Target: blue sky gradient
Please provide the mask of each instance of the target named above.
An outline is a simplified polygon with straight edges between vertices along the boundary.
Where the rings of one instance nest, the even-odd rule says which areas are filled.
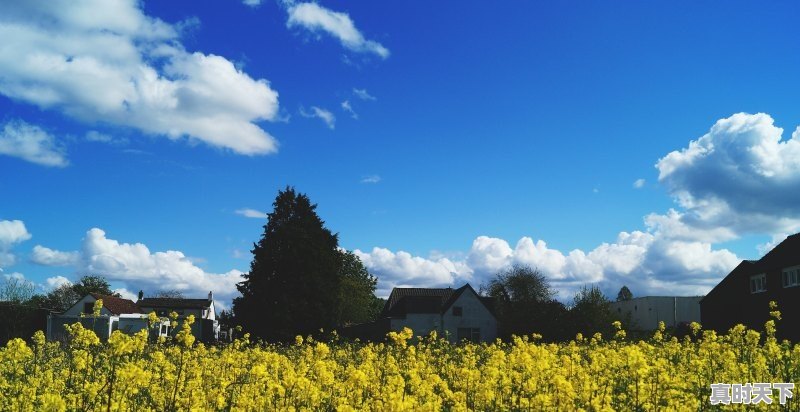
[[[396,285],[434,286],[470,282],[476,287],[492,273],[514,262],[536,265],[548,274],[566,300],[581,284],[598,283],[611,294],[626,282],[637,295],[704,293],[740,259],[759,257],[759,248],[798,230],[798,211],[757,211],[739,204],[728,188],[753,175],[783,203],[782,191],[796,188],[800,171],[789,142],[798,123],[800,48],[795,31],[797,2],[655,3],[631,2],[318,2],[316,10],[346,16],[365,42],[349,46],[333,32],[309,24],[289,24],[289,15],[303,2],[265,2],[252,6],[240,2],[118,1],[118,12],[160,20],[178,33],[163,44],[178,44],[186,52],[223,57],[248,78],[264,81],[278,96],[275,116],[252,122],[278,142],[276,153],[244,153],[183,132],[176,138],[94,112],[89,115],[70,114],[71,96],[65,92],[63,105],[43,105],[12,91],[19,60],[39,52],[30,48],[20,57],[0,51],[0,132],[0,194],[0,222],[22,221],[30,239],[0,229],[0,267],[6,276],[23,276],[45,288],[102,267],[116,286],[128,292],[176,288],[199,296],[206,283],[190,281],[194,268],[178,279],[164,273],[182,270],[161,261],[145,268],[126,267],[114,250],[92,251],[87,232],[95,227],[120,244],[144,244],[151,253],[180,250],[203,277],[249,269],[249,247],[260,236],[264,219],[245,217],[235,211],[248,208],[267,213],[278,190],[290,184],[319,204],[319,214],[340,237],[341,247],[357,251],[380,281],[379,294]],[[743,173],[731,173],[731,182],[704,181],[700,160],[682,164],[680,179],[667,176],[655,165],[673,151],[681,151],[736,112],[754,115],[740,120],[767,142],[770,120],[783,129],[785,168],[771,175],[748,165],[750,148],[734,126],[720,135],[716,149],[731,146],[726,159]],[[49,135],[66,165],[50,166],[26,160],[8,131],[23,122]],[[608,251],[589,270],[567,257],[576,248],[587,255],[604,243],[619,245],[618,234],[637,231],[652,238],[637,245],[638,252]],[[3,1],[0,27],[48,25],[40,15]],[[563,255],[567,264],[552,263],[540,255],[507,254],[501,244],[514,248],[526,236]],[[684,216],[678,219],[690,229],[680,232],[644,222],[647,215],[667,216],[671,207]],[[36,245],[74,255],[57,267],[33,252]],[[179,79],[160,58],[144,58],[163,78]],[[237,111],[217,95],[208,97],[208,110]],[[52,7],[51,19],[69,18],[71,6],[67,1]],[[25,82],[30,91],[57,81],[45,75]],[[674,242],[706,251],[688,258]],[[336,117],[331,124],[313,116],[315,107]],[[118,261],[113,266],[89,263],[102,254]],[[485,235],[495,251],[480,250],[475,241]],[[726,212],[698,204],[698,199],[714,199]],[[233,297],[231,277],[221,299]],[[105,15],[97,15],[90,24],[103,27]],[[378,44],[389,52],[383,57],[371,45]],[[108,92],[99,82],[95,94]],[[230,99],[248,100],[232,91]]]

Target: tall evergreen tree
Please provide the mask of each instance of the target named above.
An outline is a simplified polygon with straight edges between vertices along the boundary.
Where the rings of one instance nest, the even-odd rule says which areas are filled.
[[[618,293],[616,300],[619,301],[628,301],[633,299],[633,295],[629,288],[627,286],[623,285]]]
[[[314,333],[321,328],[332,328],[336,323],[339,312],[340,268],[341,260],[338,248],[338,236],[327,229],[316,212],[316,207],[305,194],[299,194],[291,186],[279,192],[273,204],[274,210],[270,213],[261,238],[252,251],[254,256],[249,272],[237,287],[242,296],[234,299],[233,309],[236,320],[247,332],[269,341],[288,341],[298,334]]]

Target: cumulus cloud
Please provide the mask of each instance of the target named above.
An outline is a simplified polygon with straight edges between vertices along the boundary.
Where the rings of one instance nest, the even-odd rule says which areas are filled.
[[[0,154],[16,157],[40,165],[54,167],[64,167],[68,165],[65,148],[50,134],[38,126],[29,124],[20,120],[13,120],[6,123],[0,133]]]
[[[729,250],[713,246],[749,234],[771,235],[771,240],[757,247],[762,256],[800,227],[800,127],[788,139],[783,139],[783,129],[776,127],[770,115],[738,113],[720,120],[705,134],[682,149],[671,152],[657,162],[660,183],[665,186],[678,205],[664,213],[651,213],[644,217],[645,231],[620,232],[615,241],[602,244],[589,251],[575,249],[567,252],[551,248],[542,240],[524,237],[513,247],[506,240],[484,236],[477,237],[465,259],[448,261],[449,265],[459,269],[451,281],[470,279],[479,284],[498,271],[515,264],[526,264],[540,269],[567,299],[579,287],[588,283],[598,284],[611,292],[625,284],[640,294],[688,295],[706,293],[742,260]],[[368,268],[378,275],[382,291],[396,285],[412,283],[418,286],[434,286],[448,279],[437,266],[438,260],[403,255],[402,261],[414,275],[411,282],[402,276],[391,258],[404,253],[377,248],[369,253],[360,252]],[[635,188],[644,187],[644,178],[633,183]]]
[[[370,95],[366,89],[361,89],[353,88],[353,94],[362,100],[373,101],[377,99],[374,96]]]
[[[318,118],[326,124],[328,128],[333,130],[335,127],[335,115],[331,112],[327,110],[316,106],[311,106],[311,112],[307,112],[301,107],[299,111],[302,116],[308,118]]]
[[[61,276],[56,276],[54,277],[50,277],[46,279],[45,283],[47,290],[52,290],[57,288],[63,285],[68,285],[72,283],[65,277]]]
[[[243,280],[242,272],[234,269],[224,273],[216,273],[208,272],[199,267],[182,252],[173,250],[161,251],[152,251],[143,243],[124,243],[107,237],[105,232],[97,227],[88,231],[82,242],[78,258],[74,260],[74,267],[78,273],[95,273],[104,275],[109,281],[122,284],[122,288],[117,290],[132,295],[128,290],[158,291],[156,290],[173,289],[182,292],[188,297],[205,297],[209,291],[213,291],[217,302],[223,307],[228,307],[232,298],[239,295],[235,285]],[[53,287],[68,280],[60,276],[47,279],[47,285]]]
[[[800,170],[800,131],[796,130],[788,140],[782,139],[783,129],[775,126],[772,117],[763,113],[754,114],[738,113],[716,122],[709,132],[689,143],[688,147],[670,153],[658,161],[659,180],[685,211],[666,217],[675,225],[702,236],[709,237],[708,233],[713,231],[717,236],[705,240],[724,241],[749,233],[792,233],[800,230]]]
[[[349,100],[346,100],[341,103],[341,109],[350,114],[353,119],[358,119],[358,114],[355,112],[350,103]]]
[[[17,220],[0,220],[0,246],[7,246],[27,240],[29,240],[32,236],[27,230],[23,221]]]
[[[16,244],[30,239],[32,236],[27,230],[23,221],[17,220],[0,220],[0,270],[1,272],[3,267],[15,265],[16,261],[16,256],[11,253],[11,247]]]
[[[172,25],[143,13],[141,2],[134,0],[107,1],[91,0],[78,2],[33,0],[24,2],[5,2],[0,5],[0,38],[6,39],[0,49],[0,93],[14,100],[61,112],[80,121],[130,127],[149,134],[164,136],[174,140],[185,138],[246,155],[265,154],[277,151],[277,142],[257,124],[263,120],[276,120],[278,113],[278,95],[265,79],[253,79],[224,57],[187,51],[179,41],[183,24]]]
[[[246,5],[254,8],[260,6],[262,2],[262,0],[243,0],[243,3]]]
[[[371,53],[385,59],[390,55],[389,50],[379,43],[365,38],[363,34],[356,28],[354,23],[347,13],[336,12],[321,6],[316,3],[296,3],[289,5],[288,10],[289,17],[287,23],[287,27],[292,28],[301,27],[313,33],[324,32],[339,40],[342,46],[354,52],[363,53]]]
[[[481,236],[475,239],[464,260],[451,260],[443,257],[425,258],[375,247],[371,252],[355,251],[370,271],[378,277],[378,291],[386,297],[393,287],[406,286],[430,287],[459,285],[469,281],[476,287],[486,282],[495,274],[516,264],[526,265],[540,270],[557,290],[561,299],[568,300],[584,285],[597,284],[610,292],[626,285],[639,294],[703,294],[741,261],[729,250],[716,250],[708,243],[670,240],[653,233],[635,231],[620,233],[614,242],[602,244],[587,252],[577,249],[567,252],[550,248],[545,241],[523,236],[513,248],[505,239]]]
[[[360,183],[369,184],[374,184],[378,183],[382,180],[380,176],[378,175],[370,175],[363,177],[360,181]]]
[[[79,262],[80,256],[79,252],[75,251],[67,252],[60,251],[41,246],[42,245],[35,245],[32,251],[31,258],[32,262],[40,265],[49,266],[71,266],[75,265]]]
[[[471,276],[471,269],[464,262],[455,262],[443,257],[432,259],[417,257],[403,251],[393,252],[387,249],[375,247],[372,251],[364,252],[357,249],[352,252],[358,256],[371,272],[378,275],[379,279],[376,294],[380,296],[388,296],[393,287],[409,287],[414,286],[437,287],[444,287],[452,285],[456,281],[468,280]]]
[[[245,217],[252,218],[266,219],[268,215],[264,212],[249,208],[243,208],[235,211],[235,213]]]
[[[104,274],[109,280],[122,282],[131,289],[160,290],[167,287],[183,292],[188,296],[204,296],[211,290],[220,300],[229,300],[237,295],[236,284],[242,281],[242,271],[232,270],[225,273],[209,273],[198,267],[180,251],[151,252],[146,245],[139,243],[124,243],[108,238],[103,230],[95,227],[87,232],[82,245],[82,269],[87,272]]]
[[[634,180],[633,187],[636,189],[640,189],[644,187],[646,182],[645,179],[640,178],[635,181]]]

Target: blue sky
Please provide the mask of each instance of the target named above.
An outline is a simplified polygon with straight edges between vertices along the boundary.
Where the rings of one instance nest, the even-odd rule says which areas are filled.
[[[757,258],[769,246],[800,229],[800,147],[797,69],[800,58],[794,27],[798,4],[790,2],[666,3],[420,2],[178,1],[163,2],[87,1],[0,3],[0,181],[0,266],[5,276],[25,277],[43,290],[87,272],[103,273],[124,293],[176,288],[200,297],[212,287],[223,303],[234,296],[240,271],[248,271],[251,245],[259,236],[276,191],[290,184],[310,196],[330,229],[340,234],[341,247],[356,251],[379,280],[379,295],[396,286],[479,285],[495,272],[516,262],[536,266],[548,275],[564,300],[584,284],[598,284],[611,294],[627,283],[636,295],[705,293],[741,259]]]

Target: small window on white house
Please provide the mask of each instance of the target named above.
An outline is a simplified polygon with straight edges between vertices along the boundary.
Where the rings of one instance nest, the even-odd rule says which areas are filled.
[[[800,266],[794,266],[796,267],[791,267],[783,270],[782,275],[783,283],[783,287],[792,287],[800,285]]]
[[[766,291],[766,274],[760,274],[751,276],[750,281],[750,287],[751,293],[757,293]]]

